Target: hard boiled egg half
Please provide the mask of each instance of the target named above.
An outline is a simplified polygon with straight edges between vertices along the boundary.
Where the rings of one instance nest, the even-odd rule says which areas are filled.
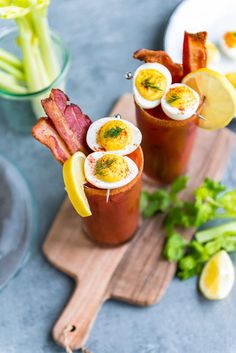
[[[236,31],[228,31],[230,32],[225,32],[220,42],[222,50],[227,56],[233,59],[236,59]]]
[[[190,117],[195,114],[198,108],[200,102],[200,98],[197,92],[188,86],[184,84],[178,83],[171,85],[169,89],[163,97],[162,96],[161,105],[163,110],[168,117],[175,120],[184,120]]]
[[[108,152],[95,152],[89,155],[88,155],[85,161],[84,168],[85,176],[88,182],[96,187],[101,189],[105,189],[109,190],[121,187],[127,184],[131,181],[137,176],[139,171],[137,166],[133,160],[126,156],[122,156]]]
[[[136,150],[141,143],[142,137],[140,130],[135,126],[131,123],[123,119],[116,118],[112,117],[108,117],[99,119],[92,123],[89,128],[86,136],[88,146],[94,151],[110,151],[113,153],[121,155],[127,155]]]
[[[164,94],[171,84],[172,80],[171,74],[169,70],[163,65],[158,63],[145,63],[138,68],[135,73],[133,79],[133,89],[135,100],[140,106],[146,109],[150,109],[155,107],[159,105]]]

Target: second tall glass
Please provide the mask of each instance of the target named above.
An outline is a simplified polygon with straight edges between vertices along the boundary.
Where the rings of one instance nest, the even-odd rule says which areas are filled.
[[[136,110],[137,127],[141,130],[143,138],[142,143],[142,147],[144,155],[144,172],[147,177],[154,181],[164,184],[169,184],[179,176],[186,172],[196,135],[198,117],[193,116],[188,119],[180,121],[169,119],[162,110],[160,106],[153,109],[147,110],[144,109],[135,102]]]

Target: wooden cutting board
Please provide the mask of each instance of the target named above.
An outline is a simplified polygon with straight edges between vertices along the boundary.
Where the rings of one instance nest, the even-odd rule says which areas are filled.
[[[67,198],[61,208],[50,230],[43,247],[44,253],[50,262],[59,269],[75,279],[75,290],[73,295],[53,329],[53,337],[58,344],[65,345],[64,330],[72,325],[74,330],[68,334],[67,341],[70,347],[74,349],[82,347],[85,343],[94,320],[104,301],[113,298],[141,306],[150,305],[159,302],[174,275],[176,266],[165,261],[161,255],[164,241],[163,222],[163,216],[159,216],[149,220],[145,220],[134,238],[130,243],[112,249],[99,247],[85,237],[81,228],[80,218],[75,212]],[[207,176],[217,180],[221,179],[236,139],[236,135],[226,129],[212,132],[199,129],[197,139],[189,166],[188,171],[190,178],[189,188],[185,191],[185,198],[190,197],[191,190],[198,186],[203,180]],[[126,94],[121,98],[113,109],[111,115],[119,113],[124,118],[134,122],[135,118],[133,99],[131,94]],[[190,239],[194,231],[189,229],[184,235]],[[143,182],[143,189],[151,187]]]

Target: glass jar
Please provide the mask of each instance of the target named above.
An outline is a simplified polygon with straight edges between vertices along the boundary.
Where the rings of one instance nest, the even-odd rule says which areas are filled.
[[[24,133],[30,132],[37,119],[38,118],[45,115],[41,105],[41,100],[49,95],[52,88],[59,88],[65,91],[66,77],[69,66],[69,56],[68,52],[60,38],[56,34],[52,33],[52,39],[56,54],[60,67],[60,71],[57,77],[50,85],[39,91],[23,94],[11,93],[0,88],[0,115],[14,131]],[[20,50],[16,44],[16,39],[19,31],[14,27],[3,31],[0,36],[0,48],[8,51],[20,58],[21,54]]]

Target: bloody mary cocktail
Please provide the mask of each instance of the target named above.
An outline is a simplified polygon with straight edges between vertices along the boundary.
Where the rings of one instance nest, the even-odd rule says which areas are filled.
[[[143,165],[143,155],[140,146],[136,151],[129,155],[130,158],[135,161],[139,169],[138,175],[128,184],[122,187],[110,191],[109,200],[106,200],[107,194],[106,190],[95,188],[90,185],[85,186],[85,191],[90,207],[92,215],[89,217],[83,218],[83,223],[84,229],[89,238],[102,245],[116,245],[121,244],[131,239],[134,235],[140,223],[139,202],[141,187],[141,177]]]
[[[166,184],[170,183],[180,175],[186,172],[187,167],[191,154],[197,131],[198,118],[194,115],[188,119],[180,121],[173,120],[167,117],[160,106],[153,109],[147,110],[144,109],[135,102],[137,124],[142,133],[142,147],[144,155],[144,173],[151,179]]]
[[[57,161],[63,164],[62,172],[66,191],[74,208],[82,218],[83,227],[89,238],[100,245],[115,246],[123,243],[131,239],[138,227],[140,219],[139,208],[139,201],[141,189],[141,178],[143,167],[143,153],[140,146],[142,138],[141,132],[134,124],[121,118],[119,114],[115,116],[102,118],[92,122],[88,116],[84,114],[78,106],[69,103],[69,98],[61,91],[53,88],[49,97],[41,102],[48,117],[39,119],[32,131],[34,137],[49,148]]]
[[[136,70],[133,77],[133,87],[137,124],[142,133],[142,145],[144,156],[144,174],[154,181],[166,184],[170,183],[179,176],[186,172],[188,163],[190,158],[196,135],[199,119],[199,110],[201,101],[206,92],[203,95],[194,79],[189,79],[185,82],[181,81],[190,73],[206,66],[207,61],[206,48],[206,43],[207,33],[203,32],[192,34],[185,32],[183,50],[183,64],[174,63],[168,54],[163,51],[156,51],[145,49],[140,49],[134,53],[134,58],[146,62],[140,66]]]

